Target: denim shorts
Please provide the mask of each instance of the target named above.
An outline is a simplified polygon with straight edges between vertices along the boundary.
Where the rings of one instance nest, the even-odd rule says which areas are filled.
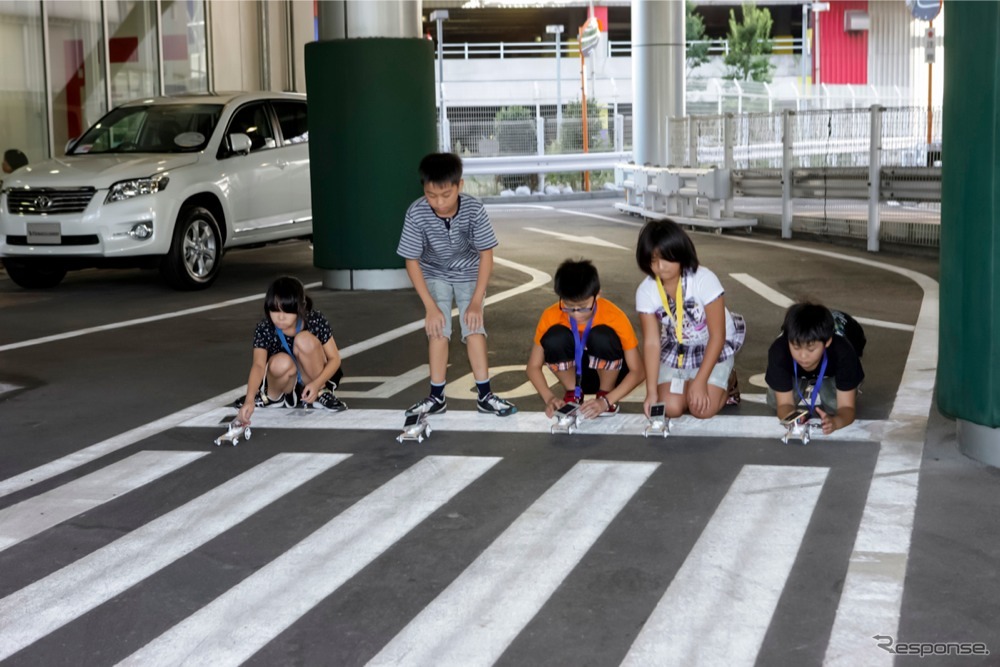
[[[475,330],[469,330],[466,324],[464,316],[470,302],[476,286],[476,282],[467,282],[453,283],[438,279],[425,279],[428,289],[433,299],[445,317],[443,336],[450,339],[452,334],[452,322],[451,311],[455,302],[458,306],[463,343],[469,335],[476,334],[486,335],[485,327],[481,327]]]
[[[716,363],[708,379],[708,384],[721,388],[724,390],[728,389],[728,383],[729,377],[734,367],[735,358],[731,357],[730,358]],[[677,378],[687,381],[693,379],[698,373],[699,368],[683,368],[679,369],[661,364],[658,379],[658,384],[666,384]]]

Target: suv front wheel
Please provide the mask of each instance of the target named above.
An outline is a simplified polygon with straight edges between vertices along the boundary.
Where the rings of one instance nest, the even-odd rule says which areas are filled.
[[[182,209],[175,226],[172,243],[169,252],[162,260],[160,270],[165,281],[177,290],[197,290],[209,287],[215,280],[219,272],[222,253],[222,244],[218,224],[212,213],[206,208],[195,206]]]

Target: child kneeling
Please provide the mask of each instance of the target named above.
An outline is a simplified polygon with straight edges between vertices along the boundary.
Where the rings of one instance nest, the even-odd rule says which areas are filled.
[[[566,260],[556,270],[553,287],[560,300],[543,311],[537,326],[527,366],[527,376],[544,402],[546,415],[550,417],[566,403],[580,404],[580,414],[587,418],[616,415],[620,409],[618,403],[643,381],[643,367],[638,351],[638,343],[634,330],[625,313],[612,302],[600,296],[601,289],[598,271],[589,260]],[[584,374],[595,371],[599,382],[595,397],[584,402]],[[553,394],[543,373],[543,365],[547,365],[558,379],[564,391],[562,396]],[[619,380],[623,367],[628,372]]]

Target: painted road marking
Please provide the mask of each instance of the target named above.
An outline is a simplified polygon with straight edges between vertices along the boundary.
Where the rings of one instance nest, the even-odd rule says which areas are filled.
[[[628,251],[629,249],[625,247],[599,238],[594,236],[579,236],[561,233],[550,230],[545,230],[532,227],[523,227],[524,230],[547,235],[554,237],[566,242],[578,243]]]
[[[506,530],[453,582],[369,662],[369,666],[388,665],[492,665],[537,612],[659,464],[581,461],[549,489]]]
[[[744,466],[631,647],[622,664],[631,667],[651,665],[754,665],[825,481],[828,468]]]
[[[17,491],[73,469],[84,464],[176,426],[218,405],[230,403],[246,392],[246,384],[157,420],[131,430],[0,482],[0,497]],[[528,282],[486,298],[486,304],[499,302],[545,285],[552,279],[544,272],[495,256],[495,263],[527,273],[531,278]],[[345,359],[424,328],[423,320],[419,320],[341,349],[341,358]]]
[[[142,451],[81,478],[7,508],[0,510],[0,552],[49,528],[134,490],[205,456],[209,452],[180,452]]]
[[[263,300],[266,295],[262,293],[207,305],[119,322],[106,324],[13,343],[0,346],[0,352],[38,345],[50,342],[58,342],[70,338],[106,331],[205,312],[253,301]],[[305,285],[307,289],[320,287],[323,283],[318,282]]]
[[[287,493],[349,457],[342,454],[279,454],[178,508],[140,527],[108,545],[0,600],[0,661],[6,658],[143,580],[237,524]]]
[[[376,558],[454,496],[500,461],[497,457],[464,457],[428,456],[352,506],[276,559],[127,658],[120,665],[174,665],[192,662],[208,665],[239,665]]]
[[[253,428],[294,429],[368,430],[382,430],[398,434],[402,428],[403,414],[402,410],[354,409],[337,413],[324,410],[275,409],[254,411]],[[430,416],[428,420],[434,432],[513,433],[549,435],[553,421],[542,412],[521,411],[511,416],[500,418],[475,412],[449,409],[446,413]],[[786,430],[774,416],[740,416],[718,415],[708,420],[702,420],[687,415],[672,421],[670,437],[767,438],[780,439]],[[642,414],[622,414],[613,417],[579,421],[579,430],[572,437],[592,435],[641,436],[648,422]],[[851,425],[828,436],[815,430],[813,441],[845,441],[880,442],[889,423],[883,420],[858,420]],[[233,418],[235,408],[216,408],[181,423],[179,427],[219,428]]]
[[[729,273],[730,276],[771,303],[785,310],[796,302],[755,278],[745,273]],[[910,332],[914,331],[914,326],[910,325],[863,317],[854,317],[858,322],[865,325]]]

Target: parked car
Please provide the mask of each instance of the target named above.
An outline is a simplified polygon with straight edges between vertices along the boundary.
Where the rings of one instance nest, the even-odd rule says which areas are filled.
[[[180,96],[137,100],[115,108],[69,145],[65,157],[29,165],[6,177],[0,188],[0,257],[12,281],[25,288],[55,287],[69,270],[95,266],[158,267],[168,283],[179,290],[206,289],[216,279],[225,249],[311,236],[312,230],[306,99],[304,95],[262,92]]]

